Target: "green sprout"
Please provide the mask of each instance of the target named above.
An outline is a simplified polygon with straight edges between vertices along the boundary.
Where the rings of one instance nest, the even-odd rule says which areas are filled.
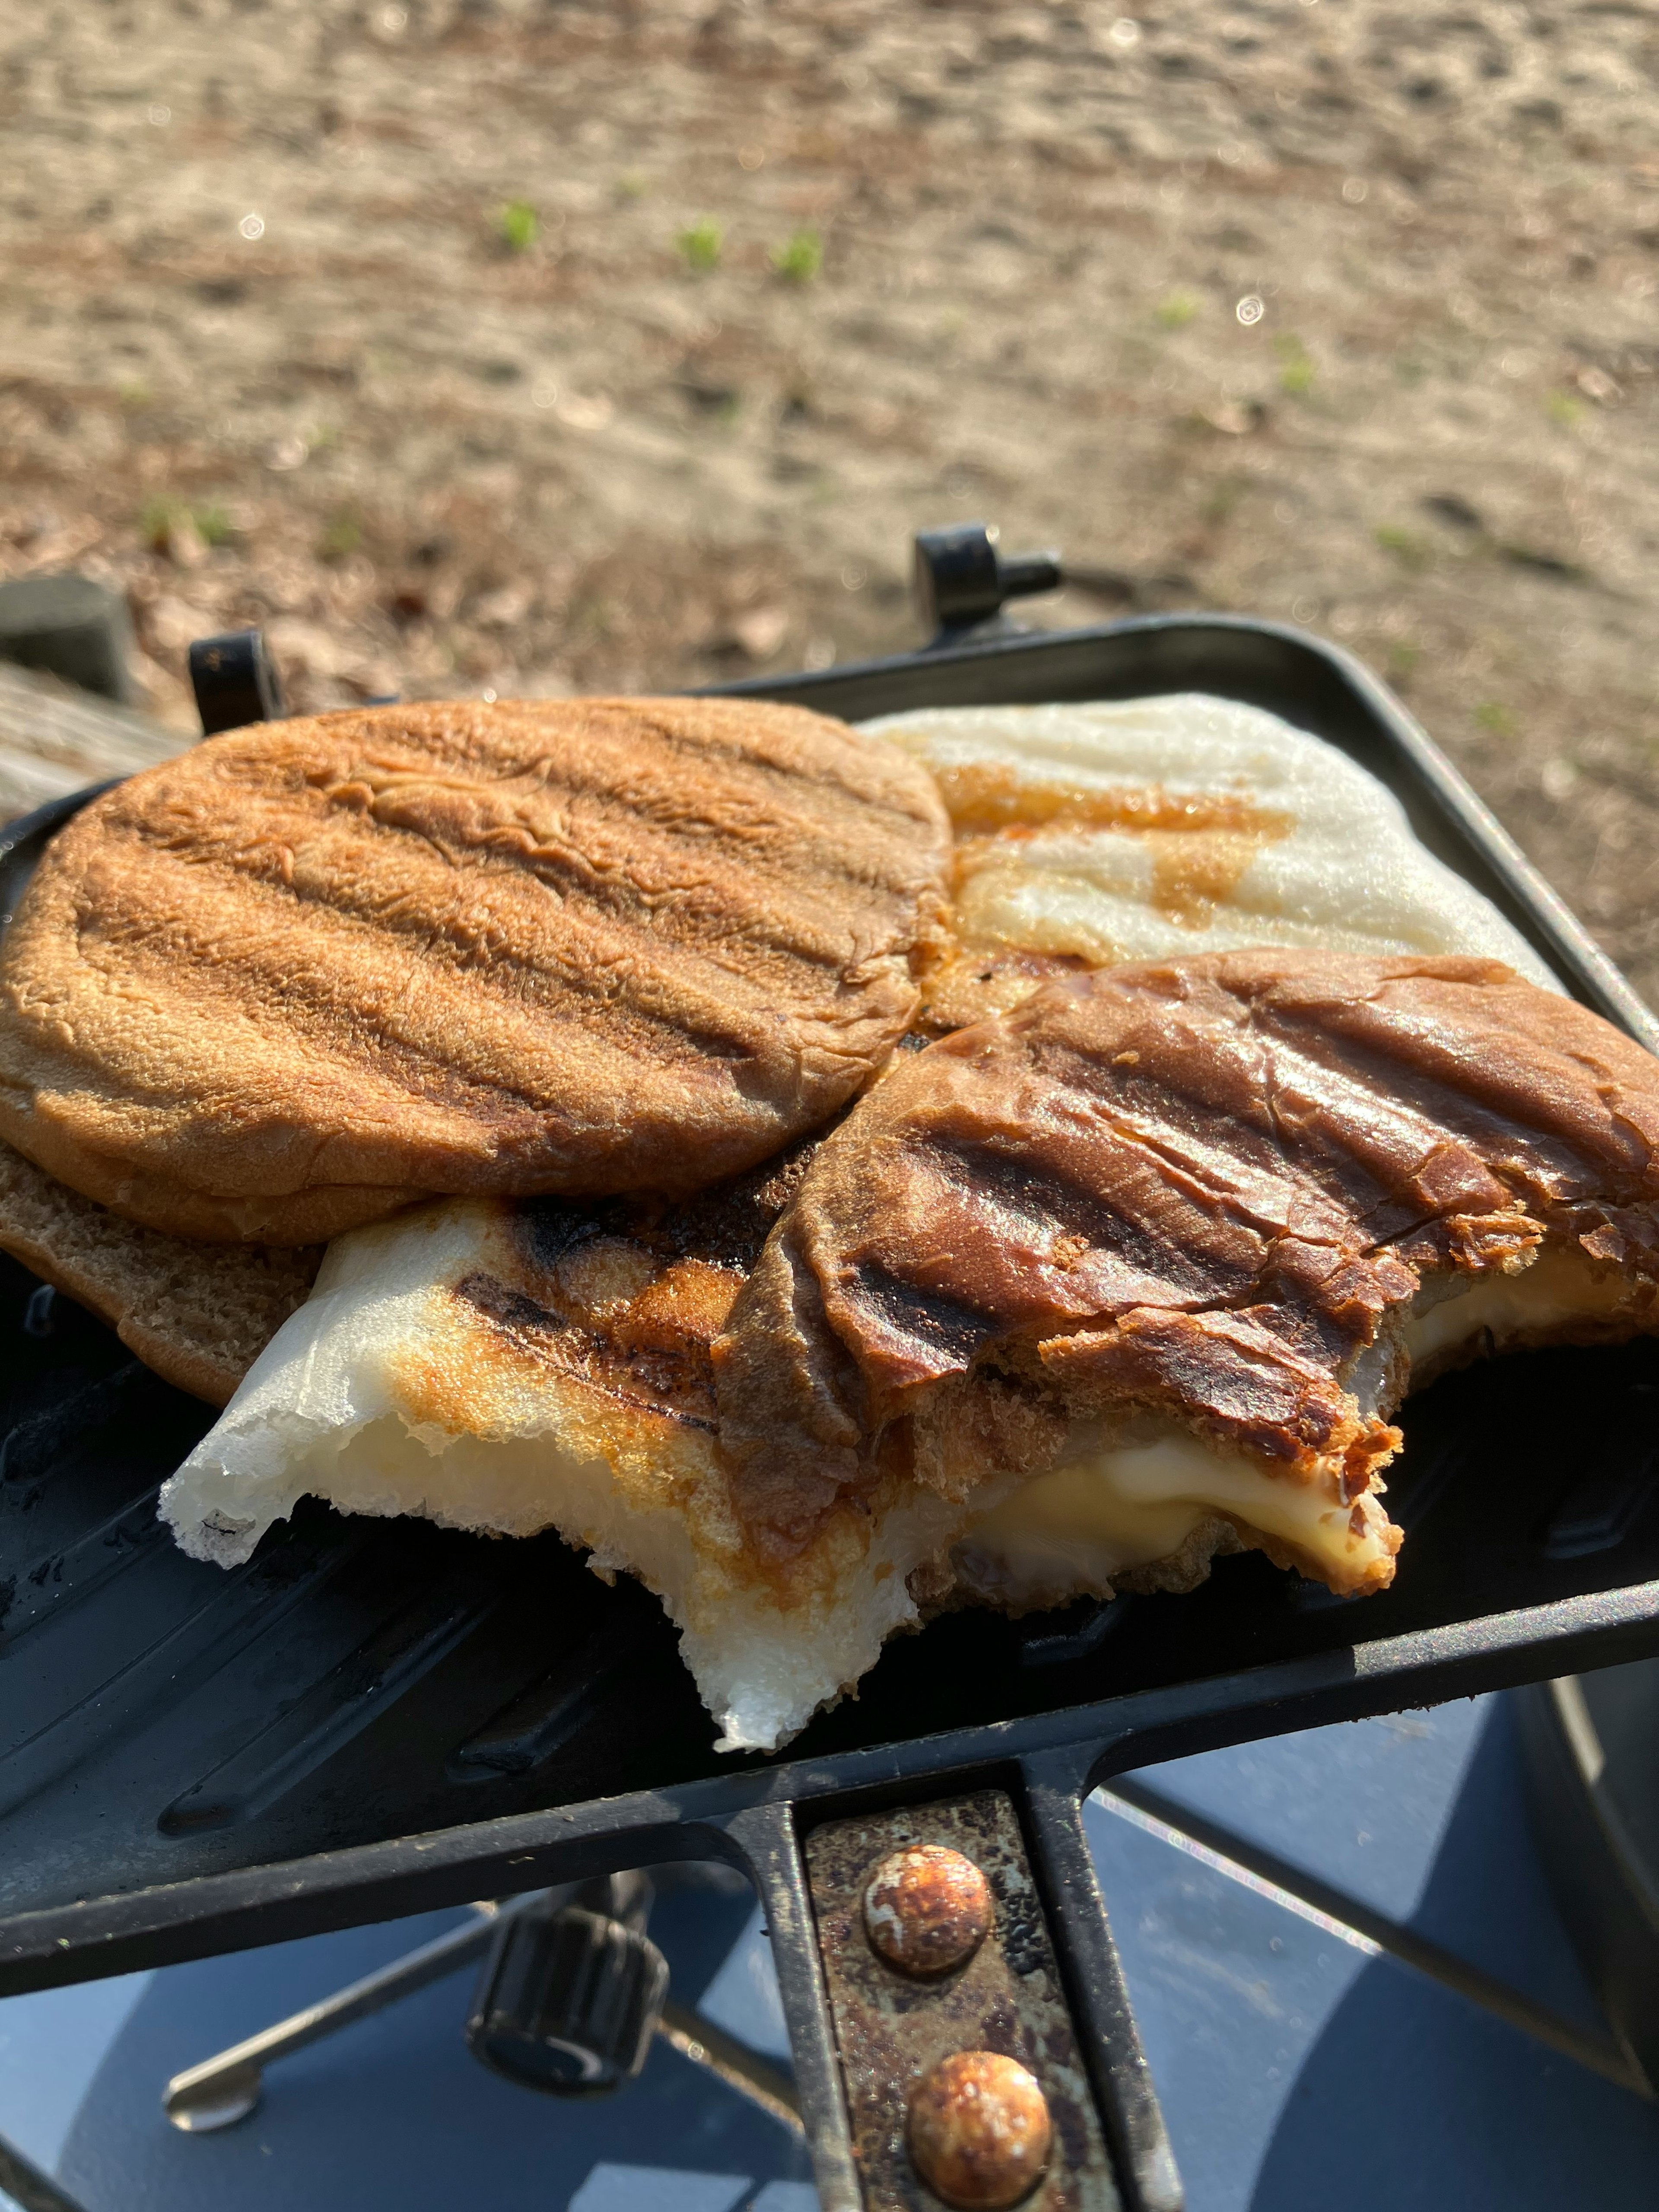
[[[688,268],[695,272],[704,273],[713,270],[720,262],[724,240],[724,229],[713,217],[704,216],[678,234],[676,245]]]
[[[1299,337],[1291,332],[1280,332],[1274,337],[1273,346],[1281,363],[1279,376],[1279,388],[1289,396],[1304,397],[1312,387],[1316,376],[1316,365]]]
[[[317,549],[318,557],[327,563],[343,561],[359,550],[362,543],[363,531],[361,518],[352,510],[341,508],[330,518],[319,540]]]
[[[819,231],[809,227],[798,228],[785,243],[772,249],[769,258],[773,268],[781,278],[803,285],[815,280],[822,270],[824,242]]]
[[[1584,419],[1587,410],[1584,403],[1564,390],[1555,389],[1547,393],[1544,403],[1545,410],[1550,420],[1559,427],[1570,429],[1576,427]]]
[[[1496,735],[1504,736],[1512,734],[1515,728],[1515,720],[1510,710],[1499,702],[1488,701],[1476,706],[1474,718],[1479,726]]]
[[[1400,526],[1385,525],[1377,527],[1374,533],[1375,541],[1381,549],[1391,554],[1407,569],[1420,571],[1430,565],[1433,550],[1422,537]]]
[[[540,229],[539,218],[534,207],[527,202],[517,200],[506,204],[499,211],[496,221],[497,233],[509,252],[516,254],[526,252],[536,243]]]
[[[228,542],[234,527],[227,508],[217,503],[195,505],[162,495],[147,500],[140,515],[140,532],[145,544],[156,550],[165,550],[173,531],[185,527],[191,529],[210,548]]]
[[[1183,328],[1192,322],[1199,312],[1202,301],[1198,295],[1185,289],[1177,289],[1166,295],[1158,303],[1154,312],[1158,322],[1166,330],[1173,331]]]

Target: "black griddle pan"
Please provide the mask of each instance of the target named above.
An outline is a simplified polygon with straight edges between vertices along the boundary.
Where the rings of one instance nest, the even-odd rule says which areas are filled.
[[[1482,1692],[1659,1652],[1659,1515],[1653,1504],[1659,1344],[1531,1353],[1449,1376],[1409,1402],[1389,1501],[1408,1540],[1391,1590],[1348,1604],[1250,1554],[1224,1560],[1200,1589],[1008,1620],[963,1612],[892,1644],[860,1690],[772,1759],[722,1757],[657,1603],[631,1583],[607,1589],[552,1536],[514,1543],[304,1507],[233,1573],[185,1559],[153,1516],[154,1492],[210,1422],[210,1409],[160,1382],[92,1318],[0,1259],[0,1994],[12,1994],[675,1857],[724,1856],[748,1868],[765,1897],[824,2203],[857,2205],[865,2149],[849,2130],[804,1841],[831,1818],[879,1817],[988,1787],[1016,1807],[1125,2197],[1167,2209],[1180,2199],[1082,1838],[1080,1797],[1111,1772],[1250,1737]],[[1199,690],[1261,705],[1340,747],[1398,794],[1423,842],[1498,904],[1582,1000],[1657,1048],[1655,1019],[1397,701],[1351,656],[1298,630],[1243,619],[1181,615],[1056,635],[1006,635],[840,671],[729,686],[854,718],[933,704],[1103,699]],[[33,860],[85,793],[0,830],[0,921],[9,915]]]

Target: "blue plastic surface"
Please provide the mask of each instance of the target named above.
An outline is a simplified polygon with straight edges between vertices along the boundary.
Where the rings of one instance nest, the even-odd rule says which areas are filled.
[[[0,2129],[95,2212],[446,2211],[481,2201],[507,2212],[811,2212],[817,2201],[799,2139],[659,2045],[636,2087],[606,2103],[560,2103],[507,2085],[471,2061],[462,2041],[470,1971],[271,2069],[262,2109],[238,2130],[186,2138],[165,2124],[158,2099],[168,2075],[426,1940],[459,1916],[438,1915],[0,2004]],[[1439,1984],[1097,1802],[1087,1814],[1097,1865],[1193,2212],[1321,2212],[1338,2195],[1346,2212],[1637,2211],[1659,2197],[1659,2112]],[[1591,2027],[1597,2015],[1552,1907],[1525,1825],[1509,1709],[1493,1698],[1236,1747],[1144,1772],[1155,1789]],[[683,1887],[659,1897],[652,1929],[671,1959],[677,1994],[771,2057],[787,2049],[765,1936],[748,1892]]]
[[[1582,2023],[1600,2027],[1600,2014],[1555,1911],[1527,1826],[1511,1708],[1504,1699],[1484,1698],[1276,1738],[1145,1771],[1158,1790],[1344,1889],[1354,1897]]]
[[[520,2089],[489,2072],[468,2054],[462,2033],[477,1967],[466,1968],[380,2014],[271,2067],[262,2107],[241,2126],[214,2136],[184,2136],[163,2119],[159,2093],[169,2075],[426,1942],[465,1916],[438,1914],[0,2004],[0,2130],[95,2212],[438,2212],[487,2201],[494,2212],[644,2212],[671,2205],[691,2212],[805,2212],[817,2203],[801,2140],[659,2042],[639,2082],[616,2100],[566,2102]],[[691,2001],[735,1951],[738,1960],[714,2008],[732,2031],[775,2043],[776,1994],[753,1976],[757,1931],[751,1894],[674,1888],[658,1899],[652,1931],[670,1958],[678,1996]]]
[[[1103,1809],[1091,1814],[1091,1835],[1137,2016],[1187,2189],[1189,2212],[1315,2212],[1339,2195],[1345,2212],[1398,2212],[1407,2205],[1454,2212],[1559,2212],[1564,2205],[1618,2212],[1653,2206],[1659,2167],[1659,2112],[1391,1959],[1340,1939]]]

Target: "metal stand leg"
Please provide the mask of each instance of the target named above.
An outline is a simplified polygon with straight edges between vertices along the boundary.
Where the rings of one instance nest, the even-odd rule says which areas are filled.
[[[474,1905],[475,1920],[441,1936],[417,1950],[236,2045],[171,2078],[163,2094],[163,2108],[173,2125],[186,2132],[209,2132],[236,2124],[253,2112],[261,2099],[263,2068],[273,2060],[317,2042],[379,2011],[481,1957],[491,1942],[501,1912],[529,1901],[514,1899],[505,1909],[489,1902]]]
[[[0,2138],[0,2189],[23,2212],[82,2212],[79,2203],[66,2193],[47,2174],[3,2138]]]
[[[472,1907],[475,1918],[345,1989],[171,2078],[163,2094],[163,2108],[172,2124],[188,2133],[205,2133],[234,2126],[252,2114],[261,2100],[264,2069],[274,2060],[315,2043],[401,2000],[480,1958],[489,1950],[504,1917],[574,1896],[577,1885],[501,1902],[479,1902]],[[800,2132],[803,2120],[791,2078],[694,2011],[667,1998],[662,2002],[653,2032],[684,2057],[705,2069],[782,2124]]]
[[[798,2135],[805,2133],[800,2106],[793,2080],[690,2008],[678,2003],[671,1997],[664,2002],[655,2033],[684,2057],[702,2067]]]

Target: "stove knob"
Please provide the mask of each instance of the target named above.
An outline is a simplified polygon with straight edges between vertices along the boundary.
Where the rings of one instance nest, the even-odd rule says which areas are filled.
[[[577,1905],[555,1910],[529,1907],[505,1917],[487,1960],[466,2033],[470,2048],[485,2064],[520,2085],[566,2096],[604,2095],[638,2075],[645,2062],[667,1990],[669,1970],[662,1954],[641,1929]]]

